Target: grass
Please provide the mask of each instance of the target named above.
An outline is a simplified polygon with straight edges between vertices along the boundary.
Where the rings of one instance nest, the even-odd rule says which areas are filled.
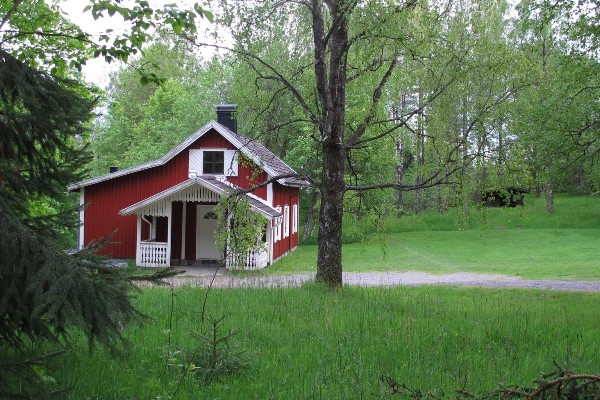
[[[225,328],[242,329],[232,342],[245,352],[250,364],[241,372],[208,382],[184,374],[175,364],[189,365],[186,356],[199,344],[191,337],[200,327],[199,317],[206,290],[188,287],[143,289],[133,302],[152,319],[143,325],[126,327],[122,335],[132,343],[127,356],[115,358],[103,347],[88,353],[87,340],[78,332],[73,332],[70,351],[52,360],[51,376],[61,385],[69,387],[69,399],[167,399],[177,392],[176,399],[371,399],[394,398],[380,377],[387,376],[403,384],[440,394],[463,388],[480,395],[503,385],[531,385],[541,372],[555,370],[554,362],[581,373],[600,374],[600,293],[568,293],[533,290],[485,289],[441,287],[343,288],[335,290],[312,284],[290,289],[213,289],[208,298],[208,315],[225,317]],[[600,280],[600,216],[600,199],[587,197],[557,197],[555,215],[545,216],[543,200],[528,200],[526,208],[473,210],[467,219],[457,209],[442,216],[434,213],[406,217],[390,225],[387,240],[345,244],[343,252],[345,271],[383,271],[420,270],[439,274],[458,271],[500,273],[528,277]],[[314,272],[316,246],[303,246],[261,273]]]
[[[212,290],[208,303],[209,315],[226,315],[227,327],[242,328],[237,342],[250,358],[250,366],[238,374],[207,383],[188,376],[183,380],[176,399],[380,399],[389,395],[389,388],[379,380],[384,375],[411,386],[440,393],[463,387],[476,393],[491,391],[500,384],[529,385],[543,371],[552,371],[554,360],[579,372],[598,373],[600,364],[600,314],[598,294],[454,288],[348,288],[331,290],[315,285],[292,289],[242,289]],[[205,290],[181,287],[174,291],[173,319],[169,319],[171,299],[169,289],[144,289],[135,303],[153,319],[143,326],[127,327],[124,333],[133,345],[129,357],[113,359],[103,348],[88,354],[85,339],[76,335],[72,350],[55,360],[54,378],[72,388],[68,395],[73,399],[147,399],[170,398],[181,377],[181,369],[171,366],[163,356],[170,332],[172,350],[194,348],[189,332],[198,330],[200,310]]]
[[[404,217],[391,223],[387,235],[381,238],[373,236],[365,242],[344,244],[343,257],[344,270],[348,272],[387,271],[408,271],[415,270],[433,273],[470,272],[493,273],[520,276],[531,279],[600,280],[600,263],[597,258],[600,253],[600,199],[593,197],[558,196],[555,201],[556,211],[553,215],[546,215],[544,199],[527,199],[527,207],[472,210],[468,218],[463,217],[462,210],[453,210],[443,215],[432,212],[421,215]],[[317,249],[315,245],[304,245],[263,272],[269,274],[280,274],[315,271]]]

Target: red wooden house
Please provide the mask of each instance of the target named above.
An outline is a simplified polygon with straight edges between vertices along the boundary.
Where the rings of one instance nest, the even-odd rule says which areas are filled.
[[[211,121],[164,156],[158,160],[122,170],[111,169],[111,173],[68,186],[68,191],[79,191],[81,206],[78,243],[79,249],[119,228],[113,240],[121,243],[110,250],[114,258],[135,258],[138,266],[152,267],[190,264],[196,260],[222,260],[225,254],[215,249],[215,235],[216,217],[213,209],[224,193],[236,188],[248,189],[271,178],[293,174],[293,170],[261,144],[236,133],[235,105],[217,105],[218,122]],[[252,210],[265,217],[266,235],[262,238],[264,250],[247,255],[245,269],[263,268],[295,248],[298,243],[299,199],[300,189],[308,183],[293,177],[283,177],[245,195]],[[241,156],[246,162],[238,162]]]

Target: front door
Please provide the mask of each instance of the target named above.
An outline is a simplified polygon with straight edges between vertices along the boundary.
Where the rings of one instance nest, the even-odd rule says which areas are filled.
[[[215,230],[217,226],[217,217],[213,210],[214,206],[205,206],[199,205],[197,209],[196,238],[196,259],[221,259],[224,257],[217,250],[215,244]]]

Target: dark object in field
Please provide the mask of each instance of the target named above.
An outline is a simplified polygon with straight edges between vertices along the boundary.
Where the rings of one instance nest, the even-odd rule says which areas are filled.
[[[516,187],[507,187],[502,189],[484,191],[481,195],[482,205],[492,207],[509,207],[524,206],[524,194],[529,192],[529,190]]]

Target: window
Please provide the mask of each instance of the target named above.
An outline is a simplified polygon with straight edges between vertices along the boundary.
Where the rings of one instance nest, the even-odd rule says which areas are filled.
[[[224,151],[203,151],[203,174],[224,174]]]
[[[290,215],[289,211],[290,211],[289,205],[285,205],[284,207],[283,216],[283,237],[285,238],[289,236]]]
[[[209,211],[204,215],[204,219],[214,219],[214,220],[218,219],[217,215],[213,211]]]
[[[293,206],[292,213],[292,233],[294,233],[298,232],[298,204],[294,204]]]
[[[275,243],[281,239],[281,217],[278,217],[274,219],[274,225],[275,223],[274,230],[274,238],[273,242]],[[277,205],[276,210],[281,213],[281,207]]]
[[[238,169],[237,150],[217,149],[204,150],[200,149],[189,149],[189,167],[188,176],[193,172],[197,177],[205,174],[232,176],[238,176]]]

